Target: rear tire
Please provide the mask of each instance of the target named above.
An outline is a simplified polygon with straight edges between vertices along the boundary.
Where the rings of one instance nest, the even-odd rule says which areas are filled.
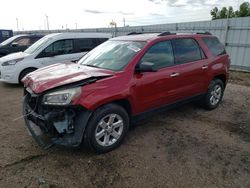
[[[204,99],[204,108],[208,110],[212,110],[216,108],[217,108],[223,97],[224,91],[225,86],[224,85],[223,81],[219,79],[213,79],[210,84],[207,92]]]
[[[84,137],[84,142],[85,146],[86,146],[97,153],[105,153],[110,151],[120,146],[126,135],[128,131],[129,127],[129,118],[128,114],[125,109],[118,105],[114,104],[108,104],[106,105],[101,107],[97,109],[94,113],[87,126]]]
[[[35,68],[28,68],[24,70],[20,73],[19,78],[19,84],[23,83],[20,81],[28,74],[36,70]]]

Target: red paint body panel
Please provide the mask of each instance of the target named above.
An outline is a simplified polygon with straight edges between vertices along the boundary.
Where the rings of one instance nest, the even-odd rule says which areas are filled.
[[[109,76],[115,74],[111,71],[100,69],[99,69],[83,66],[70,62],[69,63],[61,64],[56,64],[39,69],[27,75],[23,80],[24,85],[31,88],[37,94],[56,87],[68,84],[87,79],[92,77]]]
[[[143,35],[120,37],[110,40],[122,40],[143,41],[147,42],[146,46],[132,59],[124,70],[119,72],[115,72],[107,70],[92,68],[71,63],[67,64],[58,64],[38,70],[28,75],[23,81],[26,87],[30,87],[35,93],[42,93],[46,90],[93,77],[104,76],[110,76],[102,79],[88,85],[82,86],[82,95],[73,103],[81,105],[90,110],[94,110],[100,106],[118,100],[126,100],[130,103],[132,115],[134,115],[168,104],[200,94],[206,93],[210,82],[215,76],[224,75],[228,79],[229,58],[228,55],[222,55],[218,57],[214,57],[201,39],[202,35],[170,35],[159,37],[153,34],[148,35]],[[135,73],[135,68],[142,57],[151,46],[158,42],[172,39],[174,38],[192,38],[196,40],[205,54],[206,58],[198,61],[167,67],[155,72]],[[169,76],[173,73],[177,73],[180,75],[176,77]],[[208,66],[208,69],[202,69],[203,66]]]

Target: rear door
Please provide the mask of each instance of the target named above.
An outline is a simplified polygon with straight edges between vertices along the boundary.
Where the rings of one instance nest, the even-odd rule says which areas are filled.
[[[180,38],[178,39],[173,39],[172,42],[174,54],[176,70],[171,74],[172,79],[176,84],[176,90],[174,91],[175,95],[175,100],[179,100],[187,98],[204,93],[205,93],[207,88],[206,84],[208,67],[208,61],[204,53],[197,42],[194,38]]]

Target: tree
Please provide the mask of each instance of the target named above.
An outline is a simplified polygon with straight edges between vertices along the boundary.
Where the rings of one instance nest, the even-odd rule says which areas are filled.
[[[245,2],[240,5],[239,10],[234,11],[232,6],[228,7],[228,9],[225,7],[224,7],[220,10],[216,7],[215,7],[210,11],[211,17],[212,15],[212,20],[219,19],[227,18],[239,17],[243,17],[250,16],[250,4],[249,2]]]
[[[210,13],[212,16],[212,20],[218,19],[218,11],[219,11],[217,7],[214,7],[210,12]]]
[[[245,2],[241,4],[240,7],[239,11],[236,11],[236,16],[239,17],[243,17],[250,16],[250,6],[249,2]]]
[[[235,17],[235,13],[232,6],[229,6],[228,13],[229,14],[228,17],[231,18]]]
[[[219,11],[219,17],[220,19],[227,18],[227,15],[228,11],[226,7],[224,7],[220,10],[222,11]]]

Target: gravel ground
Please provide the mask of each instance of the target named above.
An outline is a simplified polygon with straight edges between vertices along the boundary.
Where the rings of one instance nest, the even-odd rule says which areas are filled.
[[[226,187],[250,187],[250,74],[233,73],[230,82],[226,89],[223,101],[217,110],[207,111],[193,104],[186,105],[170,111],[159,114],[148,119],[144,122],[131,128],[123,145],[119,148],[107,154],[97,155],[84,149],[78,150],[59,147],[53,147],[48,150],[42,150],[27,133],[23,121],[20,117],[21,113],[22,87],[18,86],[0,84],[0,152],[0,187],[101,187]]]

